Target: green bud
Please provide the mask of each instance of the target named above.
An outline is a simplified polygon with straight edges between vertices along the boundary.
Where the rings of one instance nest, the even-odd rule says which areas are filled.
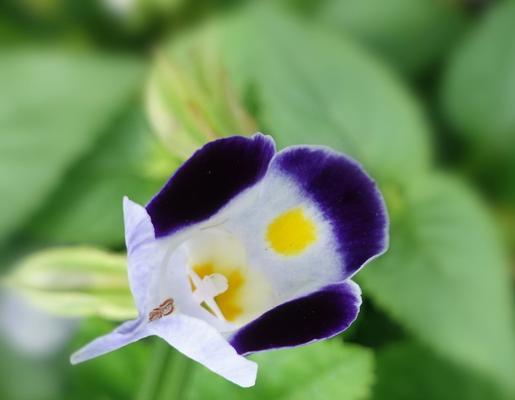
[[[71,247],[67,248],[56,248],[42,251],[29,256],[16,265],[11,272],[3,281],[6,286],[24,297],[36,306],[42,308],[51,313],[58,315],[71,317],[96,316],[114,320],[122,320],[134,318],[137,314],[129,287],[127,274],[126,257],[97,249],[85,247]]]
[[[242,104],[229,78],[218,47],[216,37],[208,28],[175,39],[171,46],[162,48],[157,52],[147,88],[146,103],[151,122],[156,132],[171,152],[184,159],[190,156],[193,151],[207,142],[225,136],[239,134],[253,134],[256,130],[256,125]]]

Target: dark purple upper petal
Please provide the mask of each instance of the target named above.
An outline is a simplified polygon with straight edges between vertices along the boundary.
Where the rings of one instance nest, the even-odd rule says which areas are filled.
[[[199,222],[212,216],[235,196],[256,183],[263,177],[275,152],[275,146],[273,140],[269,137],[258,133],[249,138],[238,136],[220,139],[207,144],[193,154],[175,173],[161,190],[150,202],[146,207],[154,227],[156,237],[162,237],[188,225]]]
[[[296,146],[285,149],[277,154],[270,167],[271,172],[278,171],[292,179],[302,188],[306,195],[316,202],[324,215],[331,223],[344,263],[343,268],[345,277],[351,276],[367,261],[385,251],[388,244],[387,234],[388,220],[384,201],[374,181],[368,176],[357,162],[341,154],[327,148],[310,146]]]
[[[331,337],[343,331],[351,325],[358,315],[361,299],[359,286],[352,281],[348,280],[341,283],[331,285],[308,295],[282,304],[265,313],[236,332],[230,339],[231,344],[239,354],[246,354],[259,351],[303,345],[314,341]]]

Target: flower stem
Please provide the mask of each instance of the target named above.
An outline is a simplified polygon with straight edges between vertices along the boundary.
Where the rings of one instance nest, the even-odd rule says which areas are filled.
[[[135,397],[135,400],[181,400],[193,365],[192,361],[170,346],[164,341],[156,338],[152,352],[151,359],[138,392]]]
[[[164,375],[156,400],[181,400],[188,381],[193,365],[191,360],[174,349],[170,350],[174,353],[169,357]]]
[[[154,400],[158,389],[163,371],[167,363],[167,361],[171,352],[168,344],[162,340],[154,339],[154,340],[151,358],[147,369],[140,387],[135,397],[135,400]]]

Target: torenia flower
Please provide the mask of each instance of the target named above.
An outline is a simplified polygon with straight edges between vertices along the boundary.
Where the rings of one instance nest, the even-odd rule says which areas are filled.
[[[273,139],[258,133],[250,138],[236,136],[209,142],[182,165],[145,208],[124,198],[124,212],[130,286],[140,316],[135,320],[126,322],[112,332],[93,341],[72,356],[72,363],[78,363],[114,350],[150,335],[158,335],[179,351],[236,384],[246,387],[255,384],[257,365],[243,356],[255,352],[302,345],[333,336],[345,330],[356,319],[361,302],[360,287],[350,279],[368,261],[384,252],[387,246],[387,218],[384,202],[375,184],[357,163],[345,156],[323,147],[305,146],[290,147],[276,153]]]

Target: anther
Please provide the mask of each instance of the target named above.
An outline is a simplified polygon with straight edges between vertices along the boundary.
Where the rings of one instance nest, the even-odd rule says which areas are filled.
[[[173,312],[175,308],[174,301],[172,298],[167,298],[169,299],[164,300],[160,305],[152,310],[149,314],[149,321],[151,322],[160,319],[165,316],[169,315]]]

